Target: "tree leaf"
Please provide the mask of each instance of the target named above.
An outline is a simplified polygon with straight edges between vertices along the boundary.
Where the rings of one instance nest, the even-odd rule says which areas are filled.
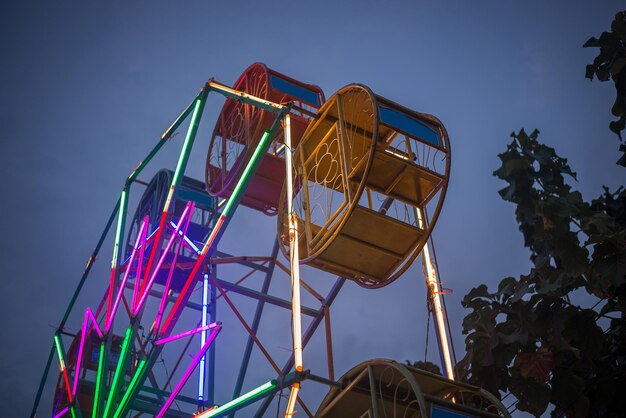
[[[512,393],[518,398],[519,402],[517,406],[519,410],[528,412],[538,417],[544,413],[550,400],[550,387],[544,383],[540,383],[533,379],[529,379],[523,378],[519,373],[514,373],[509,384],[510,393]]]
[[[550,375],[554,370],[555,365],[553,353],[545,347],[541,347],[537,352],[531,353],[520,353],[516,356],[514,366],[520,373],[522,377],[527,379],[531,378],[540,383],[545,383],[549,381]]]

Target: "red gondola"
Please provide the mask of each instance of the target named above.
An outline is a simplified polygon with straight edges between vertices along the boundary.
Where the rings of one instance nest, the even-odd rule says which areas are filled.
[[[205,177],[207,190],[212,196],[230,197],[243,168],[250,159],[264,131],[269,130],[275,119],[275,114],[234,99],[227,99],[215,126],[208,152]],[[324,94],[318,86],[304,83],[270,69],[262,63],[255,63],[246,69],[234,85],[234,89],[262,99],[281,104],[294,103],[298,108],[291,112],[292,144],[295,148],[315,113],[325,101]],[[281,127],[277,133],[267,155],[263,160],[250,186],[242,199],[241,203],[270,215],[276,214],[281,190],[285,175],[284,160],[280,157],[283,141],[283,131]]]

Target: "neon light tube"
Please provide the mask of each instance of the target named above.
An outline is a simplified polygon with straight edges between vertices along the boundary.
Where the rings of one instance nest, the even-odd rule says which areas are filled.
[[[69,402],[72,403],[73,401],[73,397],[69,379],[67,371],[66,364],[63,347],[62,348],[62,343],[58,334],[54,334],[54,340],[59,360],[59,365],[61,373],[62,372],[66,388],[68,395]]]
[[[136,306],[139,286],[142,270],[145,250],[147,239],[147,233],[148,228],[146,228],[141,236],[141,244],[139,258],[136,271],[135,278],[135,282],[133,288],[133,292],[131,304],[131,309],[133,312]],[[142,225],[145,221],[146,225],[149,223],[149,217],[145,215],[142,221]]]
[[[159,331],[159,335],[168,335],[176,321],[178,312],[183,304],[187,302],[188,298],[184,299],[184,295],[188,295],[189,288],[191,287],[193,279],[200,269],[207,254],[226,219],[222,214],[218,219],[205,244],[199,257],[196,261],[192,270],[188,277],[186,282],[179,294],[179,296],[175,302],[167,317],[163,327]]]
[[[256,102],[259,107],[266,107],[271,108],[265,110],[276,109],[283,109],[284,106],[249,94],[244,92],[233,89],[214,81],[210,81],[209,86],[214,90],[226,96],[235,96],[233,97],[236,101],[239,98],[247,99],[251,101]],[[255,106],[254,104],[251,105]]]
[[[138,314],[146,300],[149,292],[160,269],[167,255],[170,250],[178,231],[176,231],[176,234],[172,234],[158,262],[138,303],[133,314],[136,315]],[[181,220],[184,219],[190,206],[187,206],[183,212],[181,216]],[[179,228],[182,222],[179,222],[178,226]]]
[[[166,201],[165,205],[166,211],[170,204],[173,196],[175,186],[178,184],[178,179],[181,173],[182,169],[185,164],[189,146],[192,141],[192,138],[195,131],[194,127],[196,124],[198,116],[200,112],[199,111],[203,101],[201,98],[197,98],[192,117],[190,123],[182,149],[179,157],[170,188]]]
[[[116,230],[114,247],[111,267],[114,268],[117,266],[117,256],[119,252],[119,245],[121,240],[121,236],[123,232],[122,230],[123,216],[123,209],[126,204],[126,198],[127,194],[126,189],[123,189],[121,193],[120,200],[120,210],[118,214],[118,220]]]
[[[165,226],[166,217],[168,213],[175,189],[178,184],[181,171],[184,171],[188,158],[188,150],[195,137],[198,125],[197,121],[205,102],[208,92],[204,89],[202,94],[196,99],[193,114],[187,132],[183,146],[177,164],[164,206],[159,223],[158,232],[155,238],[154,244],[148,261],[146,273],[147,278],[159,246],[162,232]],[[145,290],[143,281],[141,292]]]
[[[230,410],[235,409],[246,403],[267,393],[277,388],[277,381],[272,380],[254,389],[239,397],[234,399],[223,405],[207,411],[196,416],[195,418],[210,418],[220,414],[220,415]]]
[[[162,418],[170,407],[195,369],[199,362],[213,342],[221,330],[221,325],[216,323],[216,326],[213,330],[209,338],[198,354],[193,359],[190,365],[185,372],[157,415],[157,418]]]
[[[431,262],[429,251],[428,244],[425,244],[423,250],[424,264],[426,265],[429,287],[430,285],[434,304],[436,321],[441,344],[441,350],[443,354],[446,372],[447,375],[450,380],[454,380],[454,371],[451,358],[449,345],[444,320],[445,315],[441,299],[441,294],[437,278],[436,273]]]
[[[61,343],[58,334],[54,334],[54,340],[60,365],[61,372],[65,370],[65,367],[64,356],[62,352]]]
[[[187,236],[182,233],[182,231],[178,231],[179,235],[182,236],[185,241],[189,246],[196,254],[200,254],[200,250]],[[170,221],[170,226],[176,230],[177,226],[173,221]]]
[[[96,384],[93,405],[92,418],[99,418],[98,408],[99,406],[100,397],[102,385],[102,380],[104,372],[104,354],[105,346],[103,342],[100,346]]]
[[[165,286],[163,290],[163,295],[162,295],[154,324],[155,334],[158,334],[163,314],[167,300],[167,294],[170,288],[173,275],[181,248],[183,247],[183,240],[181,239],[174,253],[174,256],[169,269]],[[190,201],[186,205],[185,209],[182,213],[189,213],[189,216],[185,218],[181,217],[178,225],[184,224],[182,231],[177,226],[174,231],[174,234],[182,232],[182,237],[186,235],[191,218],[195,208],[194,202]]]
[[[58,414],[54,415],[54,417],[52,418],[59,418],[66,414],[69,410],[69,407],[65,407],[65,408],[61,410]]]
[[[140,230],[135,243],[125,272],[121,283],[112,309],[107,319],[104,331],[106,333],[110,330],[124,290],[129,275],[132,268],[132,265],[136,255],[139,244],[140,245],[143,232],[147,226],[145,220],[141,223]]]
[[[72,392],[75,397],[77,390],[79,378],[79,373],[81,368],[82,362],[82,357],[86,340],[87,335],[89,331],[88,325],[90,320],[92,324],[99,337],[102,338],[103,334],[100,329],[96,320],[93,313],[89,307],[87,307],[85,313],[84,319],[81,331],[81,338],[80,342],[75,370],[74,380]]]
[[[211,324],[194,329],[190,330],[174,336],[172,336],[155,341],[155,345],[162,345],[170,342],[174,340],[178,339],[200,332],[205,332],[216,327],[220,324],[216,322]]]
[[[265,131],[251,158],[249,163],[246,166],[225,207],[221,215],[227,217],[235,201],[234,197],[238,196],[245,181],[253,167],[255,162],[259,157],[261,155],[261,151],[265,149],[265,144],[269,139],[270,135],[270,131]]]
[[[234,189],[222,213],[215,224],[200,253],[178,297],[169,313],[164,325],[160,331],[160,335],[169,335],[175,323],[179,319],[181,309],[188,300],[190,296],[190,290],[193,283],[203,264],[204,260],[215,242],[219,240],[224,233],[223,226],[228,224],[232,216],[231,209],[235,209],[241,198],[242,189],[249,182],[248,177],[257,167],[259,157],[264,154],[269,146],[268,142],[271,135],[277,126],[275,121],[270,130],[265,132],[256,148],[252,157],[246,166],[242,175]]]
[[[292,387],[291,389],[289,398],[286,411],[284,416],[286,417],[284,418],[290,418],[296,413],[294,412],[297,399],[300,388],[299,382],[295,382]]]
[[[431,291],[435,313],[436,325],[437,330],[441,347],[440,348],[443,359],[443,365],[447,376],[450,380],[454,380],[454,373],[447,334],[445,324],[445,314],[442,302],[442,297],[439,286],[439,281],[435,270],[431,261],[430,253],[428,243],[426,243],[422,250],[422,261],[427,283]],[[415,207],[415,214],[420,228],[423,228],[423,220],[421,210]]]
[[[288,113],[285,117],[284,135],[285,144],[286,183],[287,187],[287,212],[289,224],[289,242],[292,292],[292,326],[294,358],[294,364],[296,371],[303,371],[302,346],[301,315],[300,284],[299,257],[299,247],[298,224],[293,208],[293,181],[291,131],[291,123],[290,116]],[[285,418],[291,418],[294,414],[295,406],[300,388],[300,384],[296,381],[291,388],[289,400],[285,414]]]
[[[124,219],[127,205],[126,202],[126,189],[124,188],[121,193],[120,198],[120,203],[118,213],[118,217],[116,229],[114,245],[111,263],[111,270],[109,290],[107,305],[107,316],[110,314],[113,302],[113,294],[115,290],[115,281],[121,238],[123,230]]]
[[[116,368],[104,413],[104,418],[110,416],[111,408],[114,406],[119,389],[122,382],[122,370],[125,369],[125,365],[127,358],[130,345],[129,342],[132,335],[132,327],[128,327],[122,345],[119,360]]]
[[[199,369],[198,392],[198,401],[202,404],[204,400],[204,391],[206,375],[206,354],[201,357]],[[203,276],[203,283],[202,306],[202,327],[206,326],[208,321],[208,292],[209,276],[205,273]],[[207,336],[207,330],[203,330],[201,334],[201,347],[205,344]]]
[[[77,391],[78,386],[79,374],[81,366],[83,352],[86,338],[87,330],[87,325],[89,318],[88,313],[89,315],[89,308],[85,311],[84,319],[81,330],[81,337],[78,352],[74,375],[74,380],[72,390],[73,395],[75,396]]]
[[[88,307],[86,310],[86,315],[91,321],[93,325],[93,328],[101,339],[103,335],[103,334],[91,309]]]
[[[134,393],[138,384],[140,378],[143,373],[145,368],[147,364],[147,359],[143,358],[141,361],[120,403],[116,411],[115,410],[114,418],[118,418],[122,416],[126,409],[128,403],[131,397]],[[95,416],[92,418],[96,418]]]
[[[198,125],[197,121],[205,102],[207,93],[203,92],[195,101],[194,110],[177,164],[174,174],[163,209],[159,223],[158,231],[154,243],[148,262],[146,272],[147,278],[156,254],[160,245],[161,234],[165,226],[166,219],[175,189],[178,184],[181,171],[184,171],[188,158],[188,150],[195,137]],[[144,282],[140,291],[145,291]],[[137,311],[140,309],[137,307]]]

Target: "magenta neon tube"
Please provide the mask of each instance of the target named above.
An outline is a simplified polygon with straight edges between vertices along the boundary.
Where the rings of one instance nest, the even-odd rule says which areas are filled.
[[[221,329],[221,324],[217,323],[207,341],[198,353],[193,359],[192,362],[185,372],[181,379],[174,389],[157,415],[157,418],[162,418],[165,414],[187,381],[188,379],[195,369],[200,360],[204,355],[219,333]]]
[[[52,418],[59,418],[61,417],[69,411],[69,407],[65,407],[65,408],[61,410],[58,414],[57,414]]]
[[[112,309],[105,326],[104,332],[107,333],[112,325],[116,312],[119,306],[120,301],[130,272],[135,258],[138,247],[140,245],[143,232],[146,227],[147,223],[146,222],[142,222],[139,233],[138,235],[129,260],[118,292]]]
[[[157,313],[154,326],[155,332],[157,335],[159,329],[164,309],[166,304],[168,291],[169,291],[178,256],[179,253],[184,244],[184,240],[181,239],[175,252],[174,251],[174,256],[168,272],[168,275]],[[182,237],[186,237],[188,226],[195,207],[194,203],[190,201],[186,206],[185,211],[189,210],[190,216],[186,219],[181,217],[178,224],[174,229],[174,233]],[[181,224],[183,224],[183,231],[179,230]],[[183,235],[179,235],[181,231]]]
[[[84,319],[81,331],[81,338],[78,352],[72,391],[73,396],[76,396],[78,386],[79,374],[81,368],[83,352],[86,339],[89,329],[88,324],[90,320],[93,325],[93,329],[96,331],[100,338],[102,338],[103,334],[100,329],[93,313],[89,307],[86,308]]]
[[[133,289],[133,294],[131,304],[131,309],[134,311],[137,302],[137,298],[140,280],[142,271],[144,256],[145,249],[147,240],[147,227],[141,236],[141,244],[138,263],[135,277],[135,281]],[[149,217],[146,215],[142,220],[142,225],[145,221],[146,225],[149,223]]]
[[[73,396],[75,396],[78,388],[78,383],[81,366],[82,356],[83,354],[87,331],[87,326],[89,318],[89,308],[87,308],[82,326],[80,343],[77,358],[74,374],[74,379],[73,383],[72,392]]]
[[[178,230],[181,226],[181,222],[179,222],[176,233],[171,236],[159,260],[139,301],[133,313],[135,316],[140,311],[147,298],[148,293],[152,286],[157,274],[161,267],[164,261],[167,254],[170,250],[175,238],[178,236]],[[187,206],[183,212],[180,218],[181,220],[185,218],[189,207]]]
[[[100,338],[102,338],[103,334],[101,330],[91,309],[88,307],[86,310],[86,317],[88,317],[91,321],[93,325],[93,327]]]
[[[219,323],[215,322],[208,325],[197,328],[172,336],[161,339],[155,342],[156,345],[160,345],[165,344],[174,340],[182,338],[196,333],[205,331],[217,327]]]

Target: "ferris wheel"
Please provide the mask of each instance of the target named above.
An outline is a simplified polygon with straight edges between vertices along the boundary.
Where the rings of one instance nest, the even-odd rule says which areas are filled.
[[[326,99],[320,87],[288,77],[257,62],[246,69],[232,87],[210,79],[126,180],[119,198],[55,334],[33,410],[35,416],[54,357],[60,366],[52,399],[52,416],[104,418],[149,415],[160,417],[229,417],[243,409],[244,416],[264,417],[283,389],[289,392],[283,416],[349,417],[508,416],[500,401],[483,390],[455,381],[441,286],[432,253],[431,234],[441,212],[450,173],[450,143],[444,125],[433,115],[413,111],[381,96],[362,84],[350,84]],[[335,375],[330,314],[333,302],[347,281],[375,290],[398,279],[421,254],[446,377],[438,376],[389,360],[375,359],[357,365],[338,380]],[[218,245],[240,204],[267,215],[277,215],[277,235],[268,255],[227,254]],[[78,297],[112,225],[115,225],[110,274],[102,281],[109,284],[100,302],[85,309],[81,328],[75,334],[65,329]],[[204,182],[184,175],[210,92],[226,97],[209,141]],[[241,347],[226,347],[226,354],[241,358],[229,399],[217,399],[216,388],[225,385],[216,379],[221,331],[227,328],[223,308],[229,309],[246,341]],[[260,331],[266,306],[278,307],[288,314],[292,349],[288,353],[271,350]],[[159,170],[147,183],[138,177],[173,134],[187,127],[176,168]],[[305,348],[324,324],[326,371],[307,369]],[[329,391],[316,412],[300,397],[304,380],[329,386]],[[325,292],[299,275],[301,263],[337,276]],[[270,373],[264,381],[252,381],[249,370],[253,352],[260,354]],[[132,217],[127,217],[131,188],[137,182],[145,187]],[[286,284],[290,299],[270,290],[278,275],[288,276]],[[249,285],[252,274],[263,277],[260,286]],[[226,273],[228,266],[238,266],[240,278]],[[300,293],[307,292],[314,303],[304,304]],[[245,315],[241,305],[252,307],[253,315]],[[304,330],[302,316],[310,318]],[[278,257],[281,250],[287,262]]]

